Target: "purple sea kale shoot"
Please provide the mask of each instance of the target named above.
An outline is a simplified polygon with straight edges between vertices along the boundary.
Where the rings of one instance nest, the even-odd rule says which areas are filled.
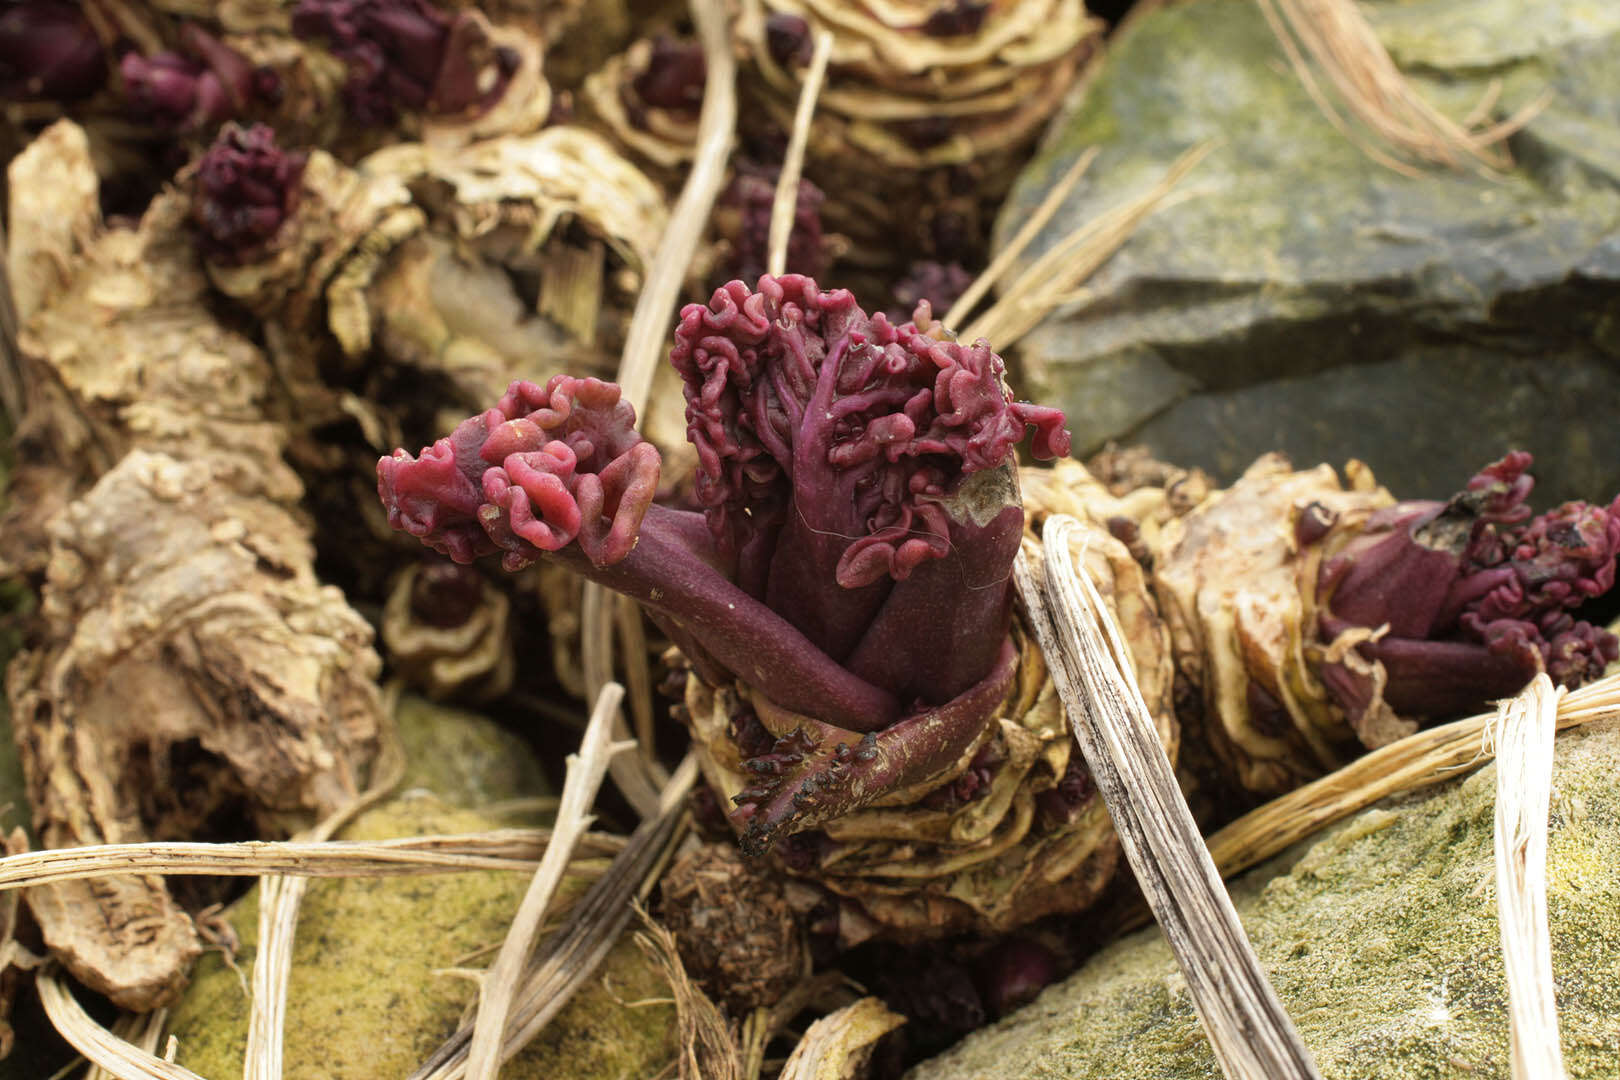
[[[1386,676],[1383,699],[1401,715],[1439,715],[1477,707],[1482,700],[1515,694],[1537,671],[1545,670],[1555,682],[1572,688],[1597,677],[1620,652],[1615,635],[1574,617],[1571,610],[1613,587],[1620,548],[1620,498],[1606,507],[1573,501],[1535,517],[1526,501],[1533,485],[1530,453],[1513,452],[1485,469],[1448,501],[1404,501],[1375,514],[1355,538],[1322,564],[1318,584],[1325,601],[1319,624],[1326,641],[1353,627],[1388,629],[1357,648],[1364,658],[1379,662]],[[1348,711],[1365,706],[1365,682],[1342,665],[1324,665],[1323,680]]]
[[[224,128],[201,158],[196,169],[196,193],[192,213],[205,254],[215,261],[234,264],[249,260],[273,242],[282,225],[296,211],[307,154],[279,149],[273,130],[262,123],[246,128],[233,124]]]
[[[613,384],[558,375],[543,387],[516,382],[501,402],[414,457],[401,450],[379,462],[379,491],[392,523],[460,562],[499,552],[509,571],[546,557],[638,600],[711,683],[748,683],[755,708],[794,729],[748,764],[759,783],[739,796],[733,818],[750,853],[764,852],[781,834],[817,825],[939,771],[962,755],[1006,693],[1016,662],[1010,638],[1010,568],[1023,532],[1014,449],[1032,427],[1037,457],[1066,455],[1069,443],[1060,411],[1010,400],[1001,359],[983,342],[960,344],[921,308],[915,321],[895,326],[882,314],[869,317],[846,290],[821,291],[810,277],[761,277],[756,291],[735,280],[682,311],[671,359],[684,381],[689,437],[700,458],[695,492],[703,512],[677,510],[654,503],[661,462],[657,450],[637,435],[632,411]]]
[[[0,100],[74,102],[94,95],[106,83],[107,63],[102,43],[78,4],[46,0],[28,0],[8,5],[0,13]]]
[[[292,32],[301,39],[324,41],[331,52],[346,63],[348,74],[343,96],[350,114],[363,125],[391,124],[401,107],[444,115],[486,110],[500,99],[519,64],[519,56],[509,48],[493,46],[479,21],[465,12],[453,15],[424,0],[300,0],[292,18]]]

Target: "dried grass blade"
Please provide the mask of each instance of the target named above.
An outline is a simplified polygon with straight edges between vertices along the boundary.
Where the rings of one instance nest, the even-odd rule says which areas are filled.
[[[1495,834],[1495,862],[1500,933],[1507,979],[1513,1080],[1552,1080],[1565,1076],[1555,998],[1547,904],[1547,841],[1558,704],[1561,693],[1542,672],[1518,696],[1501,704],[1489,734],[1497,755]]]
[[[1129,655],[1112,620],[1088,578],[1076,569],[1069,542],[1075,521],[1066,515],[1053,515],[1043,529],[1045,564],[1039,569],[1027,552],[1021,554],[1014,573],[1077,741],[1114,822],[1127,857],[1179,963],[1203,1025],[1224,1073],[1232,1080],[1285,1080],[1320,1077],[1316,1066],[1262,970],[1184,800],[1134,676]]]
[[[1505,152],[1496,148],[1502,139],[1523,127],[1550,99],[1540,96],[1504,122],[1482,128],[1452,120],[1427,102],[1398,68],[1354,0],[1256,0],[1301,83],[1325,117],[1372,159],[1406,175],[1416,175],[1413,164],[1456,168],[1470,161],[1486,170],[1502,169],[1511,164]],[[1319,69],[1349,114],[1343,115],[1315,76]],[[1354,124],[1373,135],[1373,143],[1362,137]]]
[[[106,1072],[123,1080],[204,1080],[198,1074],[162,1059],[122,1039],[105,1029],[87,1014],[61,979],[57,968],[49,967],[37,975],[36,987],[46,1013],[61,1036],[87,1059]]]
[[[501,1057],[507,1060],[537,1035],[595,971],[629,921],[634,900],[642,899],[651,889],[684,832],[686,817],[684,800],[697,775],[696,759],[689,754],[664,789],[659,814],[642,822],[608,870],[573,907],[564,923],[541,947],[530,962],[514,1002]],[[462,1080],[473,1027],[464,1023],[408,1080]]]
[[[1482,737],[1493,716],[1481,715],[1426,729],[1367,754],[1340,769],[1261,806],[1218,831],[1207,840],[1211,855],[1224,876],[1230,876],[1264,861],[1323,828],[1390,796],[1459,777],[1467,770],[1487,764],[1493,756],[1481,748]],[[1620,674],[1606,676],[1564,696],[1557,709],[1557,729],[1562,730],[1620,715]]]
[[[781,276],[786,270],[786,256],[796,211],[799,183],[816,103],[826,74],[834,40],[831,31],[822,30],[816,38],[814,48],[797,103],[793,127],[775,188],[768,235],[767,273]]]
[[[632,315],[618,373],[624,399],[632,404],[638,416],[644,415],[648,392],[669,330],[670,316],[679,290],[723,183],[737,120],[736,63],[731,51],[730,28],[723,0],[690,0],[690,9],[707,65],[696,154],[649,269]]]
[[[611,742],[613,719],[624,697],[623,687],[610,681],[598,697],[578,753],[567,758],[564,788],[551,842],[523,898],[499,952],[482,983],[466,1073],[473,1080],[493,1080],[499,1068],[502,1037],[523,970],[552,899],[567,870],[575,842],[586,832],[593,818],[591,811],[607,771],[609,758],[629,745]]]
[[[584,584],[581,614],[581,647],[586,691],[592,700],[599,700],[606,687],[614,684],[614,658],[613,639],[617,596],[595,582]],[[654,758],[651,743],[638,744],[637,753],[615,755],[609,763],[610,774],[616,787],[643,820],[655,814],[664,777]],[[628,723],[621,710],[615,709],[612,732],[615,742],[631,738]],[[651,694],[650,679],[647,692]]]
[[[305,877],[399,876],[484,870],[533,871],[552,835],[548,829],[504,829],[487,833],[414,837],[383,841],[278,842],[256,841],[233,843],[162,842],[90,846],[23,853],[0,859],[0,892],[64,881],[136,873],[194,876],[257,876],[281,874]],[[593,833],[582,842],[582,857],[612,857],[624,848],[622,837]]]
[[[905,1017],[891,1011],[876,997],[866,997],[817,1020],[806,1031],[792,1052],[779,1076],[779,1080],[853,1080],[863,1074],[863,1069],[879,1039],[905,1022]]]
[[[259,943],[253,966],[249,1020],[244,1057],[244,1080],[281,1080],[287,988],[290,979],[299,908],[308,886],[308,878],[276,876],[261,877],[258,922]],[[318,822],[301,837],[310,842],[325,842],[353,818],[388,795],[405,776],[405,755],[396,733],[390,726],[383,733],[381,749],[369,787],[351,802]],[[399,691],[398,683],[387,689],[384,716],[393,717]]]
[[[1068,294],[1116,252],[1148,215],[1161,206],[1170,196],[1174,188],[1217,144],[1205,141],[1182,154],[1149,190],[1110,210],[1071,233],[1027,267],[991,308],[960,332],[963,339],[987,338],[997,349],[1008,349],[1069,298]]]
[[[1045,197],[1036,210],[1010,241],[968,287],[940,321],[948,327],[955,327],[1000,280],[1054,215],[1064,200],[1088,170],[1100,150],[1094,146],[1086,149]]]
[[[676,1005],[681,1049],[678,1062],[680,1080],[743,1080],[743,1066],[735,1032],[718,1007],[687,975],[672,934],[638,906],[635,910],[645,929],[634,938],[639,948],[660,967],[670,984]]]

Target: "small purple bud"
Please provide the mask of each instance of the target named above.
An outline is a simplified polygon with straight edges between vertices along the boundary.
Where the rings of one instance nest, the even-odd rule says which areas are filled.
[[[678,40],[667,35],[660,35],[654,42],[646,69],[634,78],[631,85],[636,97],[646,105],[656,108],[694,111],[701,106],[707,69],[702,46],[698,42]]]
[[[273,130],[260,123],[248,129],[233,124],[223,129],[198,164],[192,218],[201,233],[200,244],[206,256],[217,262],[235,264],[251,260],[268,246],[298,205],[302,175],[308,156],[301,152],[286,152],[277,147]]]
[[[102,44],[77,4],[40,0],[10,4],[0,15],[0,99],[78,101],[94,95],[106,82],[107,66]]]
[[[982,998],[992,1017],[1002,1017],[1032,1000],[1061,975],[1058,960],[1050,950],[1028,938],[1014,938],[998,944],[986,953],[978,972]]]
[[[945,5],[935,10],[922,26],[923,33],[935,37],[952,37],[976,33],[982,26],[988,13],[990,4],[981,0],[953,0]]]
[[[422,564],[413,582],[410,597],[411,616],[421,623],[443,629],[452,629],[465,624],[475,614],[483,600],[484,579],[478,570],[470,566],[442,560]]]
[[[809,62],[813,53],[809,25],[802,16],[784,13],[775,13],[767,18],[765,24],[766,45],[770,56],[777,65],[784,68]]]

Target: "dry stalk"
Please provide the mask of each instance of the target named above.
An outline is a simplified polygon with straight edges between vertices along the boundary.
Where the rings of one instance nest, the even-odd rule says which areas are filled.
[[[767,273],[778,277],[786,271],[786,256],[796,210],[800,178],[815,108],[826,73],[834,38],[830,31],[823,30],[818,34],[797,104],[792,132],[777,179],[769,225]]]
[[[549,829],[503,829],[486,833],[413,837],[382,841],[278,842],[256,841],[233,843],[161,842],[88,846],[23,853],[0,859],[0,892],[71,880],[129,874],[220,876],[381,877],[486,870],[533,871],[552,835]],[[582,845],[581,857],[613,857],[624,847],[621,837],[592,833]]]
[[[249,1019],[244,1056],[244,1080],[281,1080],[287,988],[291,973],[298,915],[309,878],[272,875],[261,878],[258,917],[258,945],[253,965]],[[403,749],[391,728],[383,732],[383,746],[368,789],[345,807],[327,816],[304,834],[303,840],[318,843],[327,841],[346,823],[387,796],[403,778],[406,767]],[[389,687],[384,715],[392,717],[400,686]]]
[[[905,1022],[904,1017],[888,1009],[877,997],[865,997],[817,1020],[808,1028],[790,1055],[779,1076],[779,1080],[852,1080],[864,1074],[863,1069],[879,1039]]]
[[[743,1080],[743,1066],[734,1030],[714,1003],[687,975],[672,934],[660,924],[653,921],[639,905],[635,910],[645,929],[635,937],[636,943],[650,959],[659,965],[670,985],[676,1006],[681,1050],[678,1059],[679,1080]]]
[[[1100,150],[1094,146],[1086,149],[1051,190],[1005,248],[1000,251],[957,300],[941,320],[948,327],[954,326],[964,319],[1001,279],[1055,214],[1064,200],[1087,171]]]
[[[697,776],[697,760],[688,754],[663,791],[658,815],[642,821],[619,856],[576,904],[561,927],[547,939],[530,961],[514,1000],[501,1050],[502,1062],[510,1058],[537,1035],[596,970],[630,920],[633,902],[649,894],[683,834],[686,822],[685,798]],[[461,1080],[464,1076],[473,1027],[465,1022],[410,1076],[409,1080]]]
[[[576,841],[586,833],[593,819],[591,812],[612,756],[634,744],[611,742],[612,721],[624,697],[623,686],[610,681],[599,694],[578,753],[567,757],[566,779],[551,843],[522,900],[498,954],[482,982],[467,1066],[469,1080],[493,1080],[499,1068],[502,1036],[523,969],[551,901],[566,872]]]
[[[695,156],[634,308],[618,373],[624,399],[633,405],[638,416],[643,415],[653,376],[663,351],[674,303],[724,181],[737,118],[736,63],[731,51],[730,31],[724,0],[690,0],[689,6],[707,67]]]
[[[587,694],[599,701],[607,686],[614,685],[615,656],[613,642],[617,596],[598,584],[587,582],[583,587],[581,614],[581,656]],[[653,755],[653,744],[648,741],[639,744],[637,754],[617,754],[609,761],[609,769],[615,785],[643,821],[656,813],[660,789],[667,776]],[[612,735],[615,742],[630,739],[630,729],[621,709],[614,707]],[[637,653],[626,650],[624,660],[627,668],[647,667],[647,655],[645,649]],[[628,677],[638,686],[645,686],[648,698],[647,711],[651,711],[652,682],[649,671]]]
[[[1545,106],[1550,96],[1541,96],[1503,122],[1481,128],[1451,120],[1423,99],[1395,64],[1354,0],[1258,0],[1259,6],[1308,94],[1327,118],[1372,159],[1407,175],[1418,173],[1412,163],[1457,168],[1470,162],[1485,169],[1503,169],[1511,163],[1506,153],[1496,145],[1526,123]],[[1349,114],[1346,118],[1318,81],[1312,65],[1322,73]],[[1373,141],[1363,138],[1351,120],[1373,136]]]
[[[168,1018],[168,1008],[160,1007],[146,1014],[124,1013],[114,1022],[110,1034],[149,1054],[155,1054]],[[113,1080],[115,1075],[99,1065],[92,1064],[85,1074],[82,1080]],[[172,1062],[172,1056],[164,1059]]]
[[[1182,154],[1159,181],[1146,192],[1109,211],[1071,233],[1027,267],[993,306],[960,332],[964,340],[987,339],[1002,351],[1012,346],[1062,304],[1074,299],[1070,292],[1121,247],[1144,218],[1164,204],[1176,185],[1214,148],[1214,142],[1204,142]]]
[[[1076,520],[1062,514],[1049,517],[1043,530],[1044,568],[1022,552],[1015,568],[1016,582],[1076,739],[1105,802],[1139,884],[1178,961],[1203,1026],[1224,1074],[1231,1080],[1284,1080],[1320,1077],[1316,1066],[1263,972],[1185,802],[1135,679],[1129,650],[1091,581],[1076,569],[1069,543]]]
[[[45,1011],[60,1035],[95,1066],[122,1080],[204,1080],[198,1074],[156,1056],[126,1041],[101,1026],[83,1009],[62,980],[58,969],[53,965],[40,971],[36,980],[36,988]]]
[[[1547,901],[1547,841],[1558,705],[1562,693],[1542,672],[1517,697],[1501,703],[1494,723],[1486,732],[1498,758],[1494,844],[1499,924],[1507,979],[1513,1080],[1556,1080],[1565,1076],[1555,998]]]
[[[1212,835],[1207,842],[1212,856],[1224,876],[1230,876],[1261,863],[1325,827],[1390,796],[1457,778],[1493,759],[1482,747],[1483,736],[1494,716],[1481,715],[1424,730],[1362,756],[1342,768],[1255,809]],[[1556,724],[1559,731],[1620,715],[1620,675],[1615,673],[1569,693],[1558,703]]]
[[[631,318],[616,380],[638,417],[645,417],[648,396],[667,338],[671,312],[722,187],[737,123],[736,62],[732,52],[728,17],[724,0],[690,0],[691,15],[705,55],[706,73],[695,157],[647,272]],[[596,699],[613,674],[610,602],[599,584],[585,583],[581,616],[587,695]],[[655,811],[657,792],[669,778],[654,758],[652,744],[644,741],[635,755],[616,755],[610,767],[614,783],[645,821]],[[633,689],[648,687],[644,709],[639,698],[635,706],[638,715],[652,715],[650,673],[646,672],[647,658],[644,650],[626,652],[626,665],[644,670],[627,678]],[[621,714],[615,718],[614,738],[623,740],[630,732]]]

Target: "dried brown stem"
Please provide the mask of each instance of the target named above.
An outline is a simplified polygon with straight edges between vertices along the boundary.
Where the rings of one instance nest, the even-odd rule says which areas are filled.
[[[1283,1080],[1320,1077],[1313,1060],[1262,970],[1186,804],[1137,684],[1129,651],[1090,579],[1076,569],[1069,542],[1076,520],[1062,514],[1050,516],[1043,530],[1044,567],[1022,552],[1015,569],[1019,590],[1074,734],[1110,814],[1140,886],[1179,963],[1202,1024],[1224,1074],[1231,1080]]]

